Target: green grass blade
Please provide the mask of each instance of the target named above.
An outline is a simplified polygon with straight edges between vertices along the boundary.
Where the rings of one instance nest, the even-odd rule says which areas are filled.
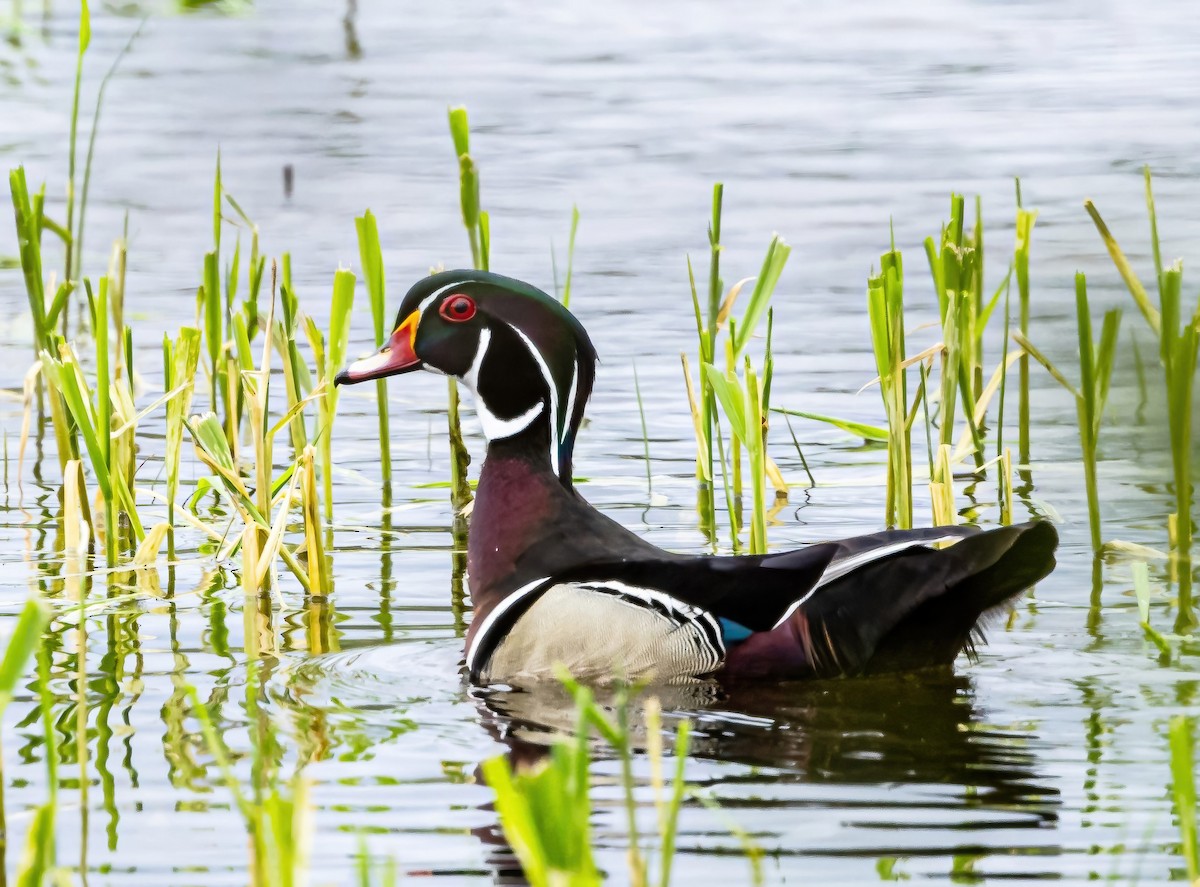
[[[736,379],[728,378],[711,364],[702,364],[702,370],[706,379],[713,390],[730,424],[732,433],[740,440],[744,442],[746,438],[745,409],[744,395]]]
[[[373,213],[368,209],[363,216],[355,220],[362,270],[368,292],[375,336],[376,347],[383,347],[387,321],[386,315],[385,274],[377,224]],[[382,379],[376,381],[376,395],[382,478],[386,506],[391,501],[391,451],[390,428],[386,380]]]
[[[1019,311],[1018,327],[1021,334],[1028,338],[1030,317],[1030,283],[1029,270],[1031,235],[1038,214],[1022,209],[1020,201],[1020,182],[1016,184],[1018,204],[1016,223],[1016,238],[1013,263],[1018,285]],[[1030,434],[1029,355],[1022,354],[1019,364],[1018,443],[1018,457],[1020,462],[1027,465],[1030,460]]]
[[[1094,376],[1098,385],[1096,400],[1098,414],[1102,414],[1106,406],[1115,358],[1120,322],[1122,315],[1121,310],[1113,308],[1106,312],[1102,326],[1101,335],[1096,352],[1097,367]]]
[[[1088,199],[1084,204],[1086,210],[1093,221],[1118,271],[1135,302],[1153,332],[1158,336],[1163,326],[1159,312],[1151,303],[1145,288],[1115,239],[1092,202]]]
[[[794,410],[778,407],[771,407],[770,411],[775,413],[802,418],[829,424],[855,437],[868,441],[886,443],[889,439],[888,429],[881,427],[810,412]]]
[[[573,205],[567,252],[567,267],[563,290],[562,304],[569,309],[573,275],[573,264],[577,231],[580,219],[580,215],[577,206]]]
[[[648,494],[653,497],[653,484],[651,470],[651,462],[647,427],[644,407],[636,365],[636,360],[633,365],[633,370],[635,386],[635,393],[637,401],[642,432],[645,464],[648,488]]]
[[[1024,336],[1019,332],[1013,332],[1012,337],[1025,351],[1045,368],[1051,375],[1058,382],[1069,392],[1077,397],[1082,397],[1081,393],[1045,355]]]
[[[1182,714],[1172,717],[1168,728],[1172,781],[1172,793],[1174,797],[1182,850],[1190,883],[1200,882],[1200,843],[1197,838],[1197,796],[1195,780],[1195,746],[1191,720]]]
[[[1152,188],[1152,180],[1150,166],[1143,166],[1145,194],[1150,230],[1156,280],[1161,293],[1163,268],[1155,205]]]
[[[758,278],[742,319],[737,328],[733,341],[733,355],[735,360],[740,357],[766,311],[780,276],[792,249],[780,237],[774,236],[769,245]]]
[[[0,662],[0,714],[12,699],[18,683],[26,675],[26,667],[40,640],[42,632],[49,621],[49,609],[39,598],[31,597],[26,603],[20,614],[4,648],[3,658]]]
[[[9,173],[10,189],[14,210],[20,261],[34,327],[35,351],[46,349],[50,347],[46,310],[40,236],[40,228],[29,196],[24,168],[18,167]]]
[[[1096,362],[1093,353],[1093,341],[1085,275],[1079,271],[1075,276],[1077,323],[1081,377],[1080,391],[1086,415],[1090,423],[1096,415],[1096,403],[1097,387],[1095,377]],[[1093,439],[1089,445],[1094,445]]]

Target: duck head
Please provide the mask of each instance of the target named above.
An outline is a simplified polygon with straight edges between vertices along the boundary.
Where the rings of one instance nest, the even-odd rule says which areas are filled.
[[[575,439],[594,380],[596,353],[581,323],[557,301],[528,283],[488,272],[457,270],[434,274],[416,283],[404,297],[391,336],[379,352],[351,364],[335,378],[335,385],[350,384],[421,370],[452,376],[462,382],[475,396],[476,410],[489,443],[507,439],[527,446],[531,452],[544,453],[552,470],[567,487],[571,485],[571,456]]]

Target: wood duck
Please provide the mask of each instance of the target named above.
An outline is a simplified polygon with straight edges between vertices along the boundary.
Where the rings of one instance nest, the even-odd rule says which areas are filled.
[[[1037,522],[982,531],[968,526],[894,530],[757,556],[688,556],[661,550],[593,508],[571,483],[573,446],[592,390],[597,356],[584,327],[563,305],[527,283],[488,272],[457,270],[434,274],[416,283],[404,297],[393,333],[380,352],[355,362],[337,376],[336,384],[348,384],[421,370],[453,376],[473,392],[487,445],[468,535],[468,581],[475,612],[466,637],[465,663],[472,681],[518,686],[552,676],[560,663],[578,678],[600,681],[613,676],[669,682],[707,676],[726,681],[831,677],[947,665],[972,645],[987,614],[1004,607],[1053,568],[1057,534],[1051,523]]]

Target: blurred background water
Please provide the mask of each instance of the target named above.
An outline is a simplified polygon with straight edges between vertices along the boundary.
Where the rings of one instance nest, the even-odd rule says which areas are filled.
[[[836,2],[704,3],[415,4],[266,0],[184,12],[166,4],[107,4],[94,10],[83,107],[90,109],[100,77],[145,15],[145,26],[109,86],[95,154],[84,273],[103,274],[109,246],[129,217],[128,310],[146,386],[160,385],[160,334],[189,322],[211,232],[212,173],[219,148],[225,186],[260,226],[267,255],[290,251],[302,305],[325,324],[333,269],[359,262],[352,218],[369,206],[380,219],[391,304],[429,267],[468,265],[445,108],[466,103],[492,227],[492,269],[553,290],[552,247],[562,273],[572,204],[581,210],[571,306],[592,333],[603,363],[575,465],[590,501],[663,547],[704,551],[695,513],[694,444],[677,356],[695,337],[684,255],[703,263],[712,182],[725,182],[726,282],[754,274],[772,231],[795,246],[775,299],[775,404],[872,422],[882,419],[876,392],[854,393],[872,376],[864,281],[894,232],[907,259],[911,326],[937,318],[921,244],[945,219],[951,190],[983,195],[989,290],[1003,280],[1013,243],[1014,175],[1034,209],[1032,338],[1055,359],[1074,365],[1073,272],[1087,270],[1095,308],[1131,304],[1081,203],[1091,196],[1138,268],[1150,273],[1140,167],[1152,165],[1166,256],[1200,256],[1200,23],[1188,3]],[[166,598],[142,597],[97,609],[89,621],[90,816],[84,829],[64,790],[60,856],[84,865],[90,885],[239,884],[246,881],[242,824],[186,708],[185,680],[216,706],[226,740],[244,752],[257,717],[279,727],[283,762],[307,761],[316,806],[315,883],[344,883],[360,837],[407,872],[478,884],[514,878],[476,764],[566,719],[559,696],[471,693],[458,674],[465,614],[450,598],[450,512],[445,490],[421,486],[447,477],[443,381],[409,377],[392,384],[397,534],[381,533],[374,403],[354,389],[343,396],[336,426],[335,595],[317,607],[288,597],[261,710],[245,705],[242,600],[235,572],[208,562],[195,538]],[[1059,567],[955,676],[764,688],[729,698],[664,700],[699,730],[687,776],[712,794],[764,850],[769,883],[864,883],[882,879],[1159,882],[1180,871],[1169,798],[1165,719],[1196,706],[1194,660],[1163,666],[1141,635],[1126,564],[1093,570],[1072,401],[1035,369],[1033,481],[1017,513],[1055,516],[1064,538]],[[78,10],[59,2],[30,4],[0,52],[0,161],[49,184],[48,211],[61,216]],[[1154,353],[1140,317],[1128,309],[1100,465],[1106,536],[1165,548],[1169,466],[1161,402],[1139,403],[1131,346]],[[825,426],[794,423],[818,486],[795,489],[770,536],[774,547],[875,530],[883,523],[885,455]],[[17,396],[0,399],[8,481],[0,508],[0,608],[7,623],[39,580],[51,588],[58,468],[40,469],[41,448],[15,467],[22,408]],[[5,716],[4,778],[12,854],[46,788],[35,694],[26,688]],[[741,883],[749,867],[722,819],[694,805],[684,811],[677,873],[689,883]],[[11,225],[0,228],[0,389],[18,396],[29,361],[30,324]],[[597,763],[601,862],[620,881],[625,861],[613,763]],[[64,762],[73,760],[70,624],[54,661]],[[635,361],[648,418],[653,494],[647,489],[633,375]],[[792,483],[805,477],[782,429],[772,450]],[[360,287],[351,351],[370,349],[369,313]],[[1153,564],[1156,623],[1168,626],[1170,604],[1161,564]],[[993,493],[979,489],[978,520],[996,521]],[[482,457],[478,424],[467,416],[468,444]],[[150,422],[140,443],[149,454],[161,448]],[[294,194],[284,196],[283,167],[294,169]]]

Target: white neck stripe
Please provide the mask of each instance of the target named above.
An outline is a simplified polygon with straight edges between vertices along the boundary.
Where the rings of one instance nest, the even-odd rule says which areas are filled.
[[[534,358],[546,384],[548,396],[550,429],[550,443],[549,454],[552,467],[555,474],[559,474],[559,460],[558,443],[560,423],[559,416],[558,390],[546,361],[539,350],[524,332],[511,323],[509,325],[525,344]]]
[[[570,424],[573,420],[578,390],[579,370],[579,363],[576,358],[572,363],[572,379],[565,411],[562,430],[558,435],[558,443],[561,445],[565,438]]]

